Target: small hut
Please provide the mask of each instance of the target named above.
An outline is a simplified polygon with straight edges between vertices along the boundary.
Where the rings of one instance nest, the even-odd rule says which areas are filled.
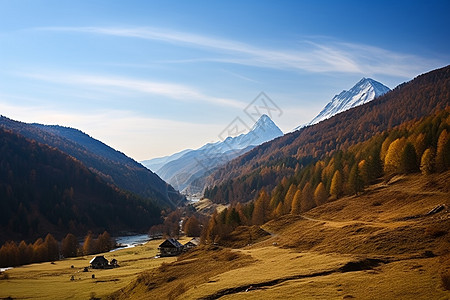
[[[164,242],[160,244],[158,249],[160,252],[160,256],[175,256],[180,254],[183,250],[183,246],[180,242],[173,238],[169,238],[164,241]]]
[[[107,268],[109,263],[107,259],[102,255],[103,256],[95,256],[90,262],[91,267],[95,269],[102,269]]]
[[[192,239],[185,244],[184,245],[184,250],[189,250],[198,246],[200,242],[199,239],[200,238],[194,238]]]

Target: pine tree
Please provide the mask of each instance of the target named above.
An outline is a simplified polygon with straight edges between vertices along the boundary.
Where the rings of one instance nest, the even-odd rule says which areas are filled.
[[[368,184],[369,183],[383,175],[383,165],[380,153],[380,147],[377,147],[377,146],[372,149],[370,154],[367,160],[368,180]]]
[[[370,181],[370,178],[368,164],[366,161],[367,160],[362,160],[358,163],[358,167],[360,175],[364,185],[368,185]]]
[[[446,170],[450,167],[450,138],[449,134],[446,129],[444,129],[439,136],[437,144],[436,157],[436,169],[438,172],[442,172]]]
[[[343,181],[341,173],[339,170],[336,170],[334,174],[331,182],[330,193],[335,199],[339,198],[342,193],[343,189]]]
[[[307,182],[303,188],[302,190],[301,205],[301,211],[304,212],[305,212],[315,207],[314,195],[314,191],[312,186],[310,182]]]
[[[95,241],[91,232],[89,232],[85,238],[83,244],[83,254],[86,255],[90,255],[95,253],[96,252],[96,248]]]
[[[61,252],[63,256],[63,257],[67,258],[69,257],[73,257],[77,256],[78,248],[79,248],[79,244],[77,238],[72,234],[70,233],[66,235],[66,237],[62,240],[61,245]]]
[[[317,206],[324,204],[327,200],[328,198],[328,194],[325,188],[325,186],[321,181],[317,186],[314,193],[314,199]]]
[[[255,202],[254,211],[253,209],[252,224],[255,225],[260,225],[264,224],[264,222],[268,220],[269,213],[267,210],[270,201],[269,196],[266,191],[265,189],[262,189],[259,194],[258,198]]]
[[[291,213],[294,214],[299,214],[301,211],[301,204],[302,192],[301,190],[297,190],[295,194],[292,202]]]
[[[422,174],[427,175],[431,174],[434,170],[434,151],[430,148],[429,148],[424,151],[424,152],[421,159],[420,169],[422,173]]]
[[[419,168],[417,164],[418,161],[416,152],[414,147],[412,143],[408,142],[407,142],[402,152],[401,157],[400,165],[400,169],[402,172],[407,174],[410,173],[418,172]]]
[[[362,178],[360,175],[358,166],[356,163],[352,168],[349,175],[348,183],[351,193],[356,194],[357,194],[363,190],[364,186]]]
[[[280,202],[275,210],[275,217],[282,217],[280,216],[284,215],[284,208],[283,203]]]
[[[285,212],[289,212],[291,208],[293,199],[295,194],[297,190],[297,188],[295,184],[291,184],[285,196],[284,201],[284,210]]]
[[[112,239],[110,235],[107,231],[104,231],[103,233],[98,236],[96,243],[96,252],[100,253],[102,252],[106,252],[112,250],[114,247],[115,242]]]
[[[185,234],[189,237],[196,237],[200,236],[201,230],[200,223],[196,217],[195,216],[191,216],[193,217],[188,218],[186,222],[185,221],[184,230]]]
[[[214,242],[219,235],[219,233],[217,221],[216,219],[218,214],[217,213],[215,210],[208,223],[208,225],[206,231],[206,242],[212,243],[213,242]]]
[[[22,240],[19,245],[18,247],[19,251],[19,260],[21,265],[24,265],[30,263],[32,258],[33,253],[32,252],[32,246],[31,246],[24,241]]]
[[[232,228],[233,229],[238,226],[241,225],[241,222],[239,214],[235,208],[236,207],[232,207],[232,208],[228,210],[226,217],[225,223],[226,225],[230,225]]]
[[[46,261],[51,261],[60,259],[59,258],[59,245],[55,238],[50,234],[47,234],[47,235],[44,241],[45,246],[47,249],[47,254]]]
[[[385,162],[384,167],[385,173],[398,173],[402,171],[401,168],[401,159],[404,148],[406,144],[406,139],[404,138],[400,138],[395,140],[390,144],[385,158]]]

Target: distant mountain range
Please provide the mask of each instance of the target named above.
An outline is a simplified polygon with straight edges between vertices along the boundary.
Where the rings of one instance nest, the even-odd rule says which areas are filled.
[[[225,140],[214,143],[209,143],[196,150],[184,150],[171,156],[143,161],[141,163],[150,169],[155,167],[154,171],[163,179],[180,191],[188,192],[191,194],[203,192],[204,184],[202,179],[217,167],[226,163],[232,159],[247,152],[256,146],[283,135],[283,133],[267,115],[262,115],[248,133],[244,133],[234,137],[227,137]]]
[[[328,103],[318,115],[306,124],[296,127],[294,131],[308,126],[316,124],[337,114],[368,102],[390,91],[389,88],[381,83],[370,78],[363,78],[348,91],[344,90],[339,94],[334,96],[332,100]]]
[[[151,199],[161,206],[173,206],[180,201],[181,195],[155,174],[137,162],[118,151],[76,129],[59,126],[54,126],[38,124],[29,124],[9,119],[1,115],[0,120],[0,127],[10,130],[27,138],[58,149],[82,162],[87,168],[99,176],[105,181],[115,185],[121,189],[129,191],[142,197]]]

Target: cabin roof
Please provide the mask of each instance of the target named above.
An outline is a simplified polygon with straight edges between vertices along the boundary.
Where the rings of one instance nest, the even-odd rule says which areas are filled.
[[[108,264],[108,260],[103,256],[96,256],[88,263],[93,264],[93,263],[100,264]]]
[[[200,242],[198,238],[194,238],[192,239],[185,244],[186,245],[191,244],[195,246],[198,246]]]
[[[158,246],[161,248],[180,248],[184,246],[180,243],[180,242],[173,238],[168,238],[170,239],[167,239],[162,243]]]

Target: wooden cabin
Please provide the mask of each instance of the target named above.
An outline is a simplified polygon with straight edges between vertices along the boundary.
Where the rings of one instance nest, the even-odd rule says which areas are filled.
[[[102,255],[103,256],[95,256],[90,262],[91,267],[95,269],[101,269],[108,268],[109,264],[108,260]]]
[[[164,241],[164,242],[160,244],[158,249],[161,257],[166,256],[175,256],[181,254],[183,250],[183,246],[180,242],[173,238],[169,238]]]
[[[194,248],[198,246],[200,242],[199,238],[193,238],[184,245],[184,250],[188,250]]]

